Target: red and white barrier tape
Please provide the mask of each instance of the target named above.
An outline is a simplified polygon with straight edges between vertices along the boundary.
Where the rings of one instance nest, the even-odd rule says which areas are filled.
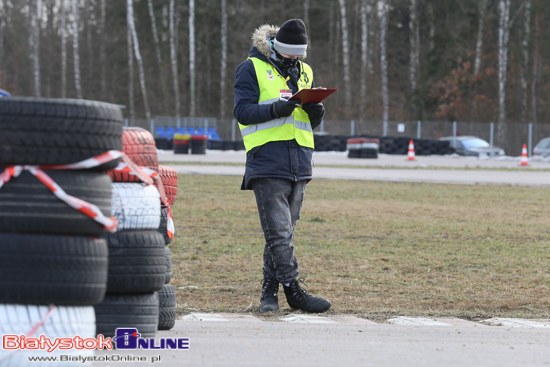
[[[121,151],[112,150],[97,156],[78,162],[70,164],[62,165],[38,166],[44,170],[62,170],[83,169],[87,169],[95,167],[112,161],[122,157],[126,154]]]
[[[84,169],[93,168],[119,158],[123,161],[114,170],[125,173],[135,175],[143,182],[150,185],[156,183],[161,197],[161,201],[168,209],[168,215],[167,232],[169,237],[173,240],[174,228],[173,219],[170,208],[170,204],[165,194],[162,182],[157,172],[137,165],[123,152],[113,150],[80,162],[65,165],[43,166],[15,166],[7,167],[0,175],[0,188],[13,177],[18,177],[23,170],[28,170],[35,176],[59,198],[70,206],[88,216],[104,226],[109,232],[116,232],[117,221],[115,217],[106,217],[97,206],[84,201],[69,195],[46,174],[43,170],[61,170]]]
[[[40,180],[55,196],[73,208],[93,219],[104,226],[109,232],[116,232],[117,222],[115,217],[106,217],[97,206],[67,194],[57,183],[40,168],[36,166],[13,166],[11,167],[7,167],[4,172],[0,176],[0,188],[13,177],[18,177],[23,170],[27,170]]]
[[[29,171],[43,183],[47,187],[53,192],[55,196],[66,203],[73,208],[93,219],[104,226],[109,232],[116,232],[117,222],[116,217],[110,217],[104,216],[100,209],[95,205],[69,195],[42,170],[40,168],[30,167]]]
[[[172,239],[174,238],[175,228],[168,198],[166,196],[162,181],[156,171],[136,165],[127,155],[123,155],[121,161],[117,167],[112,170],[119,172],[137,176],[141,181],[147,184],[152,184],[157,183],[157,189],[159,190],[161,201],[167,208],[168,213],[167,222],[167,234]]]
[[[167,215],[168,213],[167,220],[167,235],[173,240],[174,238],[175,228],[174,224],[171,210],[169,205],[166,205],[167,209]]]

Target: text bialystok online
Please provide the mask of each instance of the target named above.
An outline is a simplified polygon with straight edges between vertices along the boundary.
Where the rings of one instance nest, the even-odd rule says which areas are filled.
[[[89,350],[104,349],[113,350],[113,343],[118,350],[167,350],[171,349],[180,350],[186,350],[190,348],[190,343],[189,338],[142,338],[136,328],[118,328],[115,333],[115,337],[111,338],[105,338],[102,334],[95,338],[84,338],[77,336],[70,338],[59,338],[51,339],[43,335],[36,337],[27,337],[24,335],[3,335],[2,340],[2,346],[4,350],[44,350],[51,353],[57,350]]]

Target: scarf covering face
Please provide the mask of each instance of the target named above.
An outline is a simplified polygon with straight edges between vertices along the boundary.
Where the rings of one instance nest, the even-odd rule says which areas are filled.
[[[284,67],[289,71],[291,71],[296,68],[297,62],[298,64],[298,59],[291,59],[284,57],[281,56],[281,60]]]
[[[272,49],[272,55],[272,59],[276,61],[279,67],[281,67],[285,69],[292,75],[293,75],[295,79],[299,75],[299,71],[297,66],[298,64],[298,60],[300,59],[290,59],[283,56],[278,52]],[[275,57],[273,57],[274,54]]]

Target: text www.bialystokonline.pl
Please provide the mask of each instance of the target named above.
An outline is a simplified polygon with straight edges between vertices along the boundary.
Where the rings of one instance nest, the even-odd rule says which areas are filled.
[[[89,356],[64,355],[54,356],[29,356],[28,358],[29,362],[78,362],[82,363],[91,362],[140,362],[153,364],[161,361],[161,355],[148,357],[146,356],[122,355],[118,355]]]

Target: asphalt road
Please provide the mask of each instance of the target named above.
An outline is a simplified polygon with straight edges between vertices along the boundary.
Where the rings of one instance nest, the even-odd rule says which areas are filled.
[[[227,367],[232,366],[299,367],[312,366],[408,366],[436,367],[471,366],[550,366],[550,328],[519,328],[474,324],[462,326],[414,326],[366,323],[359,324],[339,323],[313,324],[309,323],[239,321],[231,320],[226,322],[200,322],[178,321],[171,331],[158,332],[157,337],[189,338],[190,350],[148,351],[114,351],[97,353],[97,355],[123,355],[146,356],[150,361],[129,363],[95,362],[92,366],[142,366],[151,365],[150,360],[154,357],[161,361],[152,365],[176,367],[189,366]]]
[[[457,184],[485,184],[535,186],[550,186],[550,159],[532,159],[527,167],[520,166],[520,157],[504,157],[496,159],[484,159],[454,156],[428,156],[416,157],[416,161],[408,161],[406,156],[380,155],[378,159],[349,159],[345,153],[314,153],[313,159],[314,163],[313,178],[368,180],[402,182],[423,182]],[[230,151],[207,151],[206,155],[191,155],[175,154],[171,152],[159,152],[159,163],[168,162],[178,173],[187,174],[209,174],[242,176],[244,172],[245,153]],[[513,168],[522,170],[508,170]]]

